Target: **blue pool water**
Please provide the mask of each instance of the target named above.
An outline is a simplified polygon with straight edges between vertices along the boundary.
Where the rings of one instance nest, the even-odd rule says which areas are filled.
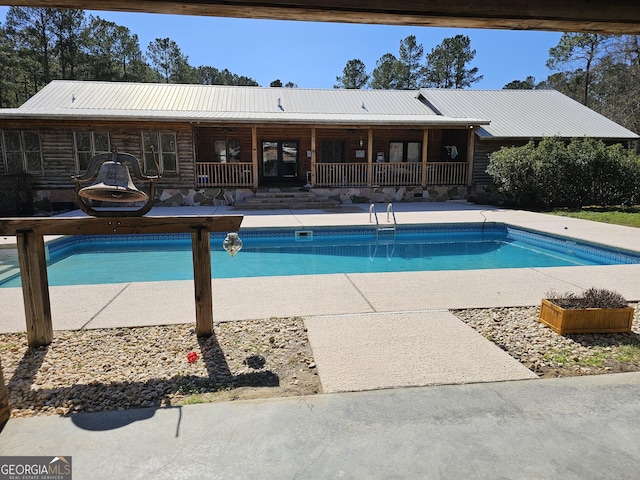
[[[467,224],[463,226],[424,226],[398,227],[397,232],[381,232],[377,236],[374,228],[347,229],[323,228],[304,230],[242,230],[240,234],[245,246],[235,257],[230,257],[221,246],[224,235],[212,235],[212,277],[220,278],[315,274],[455,270],[621,264],[626,263],[640,263],[640,256],[628,253],[499,225]],[[190,235],[99,235],[66,237],[48,246],[49,259],[48,274],[50,286],[193,279]],[[0,287],[15,287],[21,284],[18,276],[2,283]]]

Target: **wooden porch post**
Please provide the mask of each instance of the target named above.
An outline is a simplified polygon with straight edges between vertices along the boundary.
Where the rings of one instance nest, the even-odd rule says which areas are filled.
[[[257,189],[259,185],[258,186],[259,175],[258,156],[257,133],[257,127],[254,125],[252,125],[252,158],[253,180],[253,188]]]
[[[43,235],[32,231],[23,231],[16,234],[17,246],[20,270],[22,278],[22,288],[25,311],[27,338],[29,347],[35,347],[50,344],[53,339],[52,321],[45,250]]]
[[[367,171],[368,185],[371,186],[373,185],[373,129],[369,127],[368,131],[368,135],[367,154],[368,162]]]
[[[316,154],[316,128],[312,126],[311,131],[311,185],[314,186],[316,185],[316,163],[317,159]]]
[[[211,265],[210,242],[210,232],[199,229],[192,233],[192,246],[194,277],[195,303],[196,323],[196,333],[198,337],[207,336],[213,335],[213,316],[212,293]]]
[[[422,176],[421,185],[424,189],[427,184],[427,172],[428,150],[428,145],[429,131],[426,127],[423,131],[422,160],[422,169],[421,178]]]
[[[475,135],[473,125],[469,129],[468,136],[467,159],[468,166],[467,179],[467,186],[472,185],[473,179],[474,157],[475,147]]]

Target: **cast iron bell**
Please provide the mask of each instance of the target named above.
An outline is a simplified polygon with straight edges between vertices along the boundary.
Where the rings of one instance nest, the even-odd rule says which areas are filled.
[[[91,160],[84,175],[77,175],[73,177],[76,184],[77,201],[81,209],[86,213],[93,216],[142,216],[151,210],[155,196],[155,186],[154,182],[160,176],[147,176],[142,174],[138,160],[135,156],[125,153],[114,152],[95,155]],[[96,210],[91,201],[99,201],[111,203],[132,203],[146,201],[145,205],[136,210],[124,209],[109,210],[104,208]],[[130,170],[136,178],[149,182],[149,194],[138,189],[132,181]],[[88,186],[81,186],[89,182],[94,182]]]
[[[137,189],[132,180],[127,166],[117,161],[107,161],[101,165],[94,184],[83,188],[78,191],[78,195],[88,199],[101,201],[120,202],[125,203],[129,202],[146,201],[149,195]]]

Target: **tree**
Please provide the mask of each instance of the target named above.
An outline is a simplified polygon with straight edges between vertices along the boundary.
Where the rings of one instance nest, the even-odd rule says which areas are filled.
[[[230,85],[253,86],[258,86],[257,82],[249,77],[241,76],[232,73],[228,70],[219,71],[217,68],[209,66],[200,66],[196,68],[196,73],[197,83],[207,85]]]
[[[418,88],[421,84],[424,71],[424,67],[422,64],[422,59],[424,52],[423,45],[417,44],[415,35],[410,35],[400,42],[399,53],[399,65],[397,66],[399,75],[397,88],[410,90]]]
[[[270,83],[270,87],[282,87],[283,85],[281,80],[280,79],[276,79]]]
[[[53,42],[54,49],[60,69],[61,78],[66,79],[76,79],[76,71],[81,61],[81,47],[80,42],[85,26],[86,20],[84,11],[76,9],[52,9],[53,21],[51,29],[53,36]]]
[[[298,85],[294,83],[289,81],[283,86],[286,88],[298,88]]]
[[[523,81],[519,80],[515,80],[510,82],[503,87],[503,89],[520,89],[531,90],[536,88],[535,79],[533,76],[529,76]]]
[[[369,75],[366,72],[365,64],[359,59],[352,59],[347,62],[343,70],[343,75],[336,77],[337,83],[333,88],[356,89],[360,89],[366,86],[369,79]]]
[[[26,96],[30,96],[34,94],[43,86],[52,81],[53,51],[54,51],[51,33],[54,21],[54,10],[49,8],[31,7],[10,7],[6,17],[6,34],[15,45],[18,55],[18,81],[23,81]]]
[[[129,29],[98,17],[92,16],[83,39],[86,54],[88,59],[86,77],[93,80],[116,81],[151,81],[150,68],[143,59],[137,36],[130,33]]]
[[[195,73],[188,63],[188,57],[184,56],[176,42],[168,38],[157,38],[147,47],[147,55],[150,61],[152,67],[163,81],[167,83],[188,83],[196,78]]]
[[[399,81],[399,71],[402,67],[402,66],[396,57],[390,53],[386,53],[378,60],[370,78],[369,87],[373,89],[398,89]]]
[[[573,71],[574,75],[580,77],[580,82],[582,85],[582,94],[579,100],[585,105],[589,105],[589,95],[593,80],[592,76],[594,70],[604,53],[608,42],[611,37],[609,35],[586,33],[564,33],[557,45],[549,50],[550,57],[546,64],[549,69],[558,71],[564,68],[568,68]]]
[[[18,58],[14,43],[9,39],[4,28],[0,24],[0,108],[18,107],[22,101],[27,99],[21,99],[18,92],[16,80],[19,78],[18,71]]]
[[[454,37],[446,38],[441,44],[433,49],[427,56],[427,64],[425,70],[425,85],[440,88],[462,88],[471,86],[474,83],[482,79],[483,75],[477,75],[478,71],[477,67],[471,68],[467,68],[467,64],[471,62],[475,57],[476,51],[470,49],[470,40],[468,36],[460,35]]]

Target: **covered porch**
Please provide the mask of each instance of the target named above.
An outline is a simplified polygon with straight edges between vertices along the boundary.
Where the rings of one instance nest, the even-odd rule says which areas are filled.
[[[402,128],[342,126],[305,126],[239,125],[195,127],[195,187],[258,188],[277,185],[314,187],[439,186],[466,186],[472,183],[474,148],[474,125],[463,125],[452,127]]]

